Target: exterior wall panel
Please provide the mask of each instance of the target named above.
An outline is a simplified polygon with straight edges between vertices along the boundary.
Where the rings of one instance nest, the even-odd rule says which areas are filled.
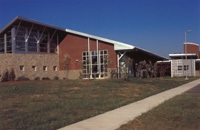
[[[0,66],[0,74],[2,78],[3,73],[7,70],[13,69],[15,73],[16,77],[16,79],[19,77],[23,76],[28,78],[32,80],[36,78],[36,77],[40,77],[41,80],[43,77],[47,77],[51,79],[54,79],[55,76],[59,76],[58,74],[58,70],[56,69],[58,66],[58,55],[56,54],[0,54],[1,63]],[[20,66],[23,67],[24,70],[22,70],[21,71]],[[43,66],[46,66],[46,71],[44,70]],[[54,70],[55,69],[57,70]]]
[[[82,53],[83,51],[87,51],[88,49],[88,42],[87,38],[82,37],[70,34],[68,34],[63,40],[60,44],[59,47],[59,62],[60,70],[64,70],[63,61],[65,55],[68,54],[70,57],[70,62],[68,70],[74,70],[81,69],[81,64],[76,60],[81,61],[82,59]]]
[[[70,34],[68,34],[60,44],[59,47],[60,52],[58,53],[60,54],[59,57],[60,70],[63,70],[63,59],[65,54],[71,55],[70,56],[70,61],[69,70],[73,70],[82,69],[81,66],[81,64],[77,62],[77,60],[80,61],[82,60],[82,52],[84,51],[88,51],[88,39],[83,37]],[[115,68],[117,63],[117,57],[116,53],[114,49],[114,45],[113,44],[109,44],[101,41],[98,41],[99,48],[98,49],[99,50],[108,50],[109,58],[112,62],[111,66],[109,67],[114,68]],[[94,51],[97,50],[97,45],[97,41],[93,39],[90,39],[90,51]]]

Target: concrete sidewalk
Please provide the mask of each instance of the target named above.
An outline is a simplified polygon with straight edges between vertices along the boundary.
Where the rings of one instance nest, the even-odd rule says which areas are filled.
[[[122,125],[127,123],[128,121],[132,120],[137,117],[162,103],[163,102],[177,95],[179,95],[185,92],[199,84],[200,84],[200,79],[199,79],[183,85],[182,85],[176,88],[171,89],[144,99],[133,103],[105,113],[88,119],[81,121],[71,125],[65,127],[60,129],[61,130],[114,130],[118,128]]]

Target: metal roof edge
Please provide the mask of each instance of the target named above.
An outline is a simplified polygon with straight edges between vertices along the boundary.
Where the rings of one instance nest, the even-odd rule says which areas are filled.
[[[113,40],[97,36],[81,32],[69,29],[66,29],[66,32],[82,36],[98,40],[105,42],[110,43],[114,45],[114,49],[116,50],[127,49],[132,49],[135,47],[133,45],[125,44],[127,43],[120,42]]]
[[[168,63],[172,61],[170,60],[166,60],[162,61],[157,61],[157,63]]]
[[[178,54],[169,54],[170,57],[181,56],[196,56],[198,55],[194,53],[190,53],[184,54],[186,53],[182,53]]]
[[[65,29],[60,27],[55,26],[50,24],[48,24],[34,20],[26,18],[20,16],[16,16],[13,20],[6,25],[0,32],[1,34],[5,29],[6,31],[6,27],[7,28],[13,24],[16,20],[20,20],[32,23],[38,24],[44,26],[48,26],[46,27],[52,28],[66,32],[65,31]]]
[[[189,44],[199,46],[199,44],[191,42],[185,42],[182,44]]]
[[[13,19],[0,30],[0,35],[5,29],[6,31],[6,27],[7,28],[19,18],[19,16],[17,16]]]

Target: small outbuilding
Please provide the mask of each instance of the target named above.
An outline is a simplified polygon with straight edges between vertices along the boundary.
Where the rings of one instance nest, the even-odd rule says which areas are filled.
[[[199,76],[200,72],[200,68],[199,61],[200,61],[199,56],[199,45],[195,43],[187,42],[185,42],[184,45],[184,53],[180,54],[169,54],[169,56],[171,59],[171,77],[181,77],[186,76],[184,77],[191,76]]]

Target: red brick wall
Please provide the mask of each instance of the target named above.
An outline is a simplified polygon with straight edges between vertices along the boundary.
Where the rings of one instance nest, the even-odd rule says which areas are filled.
[[[109,67],[110,68],[116,68],[117,66],[117,55],[115,51],[114,50],[114,45],[111,45],[107,43],[99,41],[99,50],[108,50],[108,55],[109,53],[108,60],[112,62],[111,63]]]
[[[82,69],[81,64],[82,63],[78,63],[77,60],[81,62],[82,60],[82,52],[84,51],[88,51],[88,38],[79,36],[78,35],[68,34],[63,40],[60,44],[59,47],[59,66],[60,70],[63,70],[63,60],[65,55],[68,54],[70,57],[70,62],[68,70],[77,70]],[[114,45],[99,41],[99,50],[108,50],[109,58],[112,62],[110,66],[112,68],[116,67],[117,63],[117,56],[114,50]],[[90,51],[97,50],[97,46],[96,41],[95,39],[90,39]]]
[[[199,56],[199,46],[197,44],[193,44],[189,43],[190,44],[185,43],[187,44],[184,44],[184,53],[193,53],[197,54],[198,58]]]

